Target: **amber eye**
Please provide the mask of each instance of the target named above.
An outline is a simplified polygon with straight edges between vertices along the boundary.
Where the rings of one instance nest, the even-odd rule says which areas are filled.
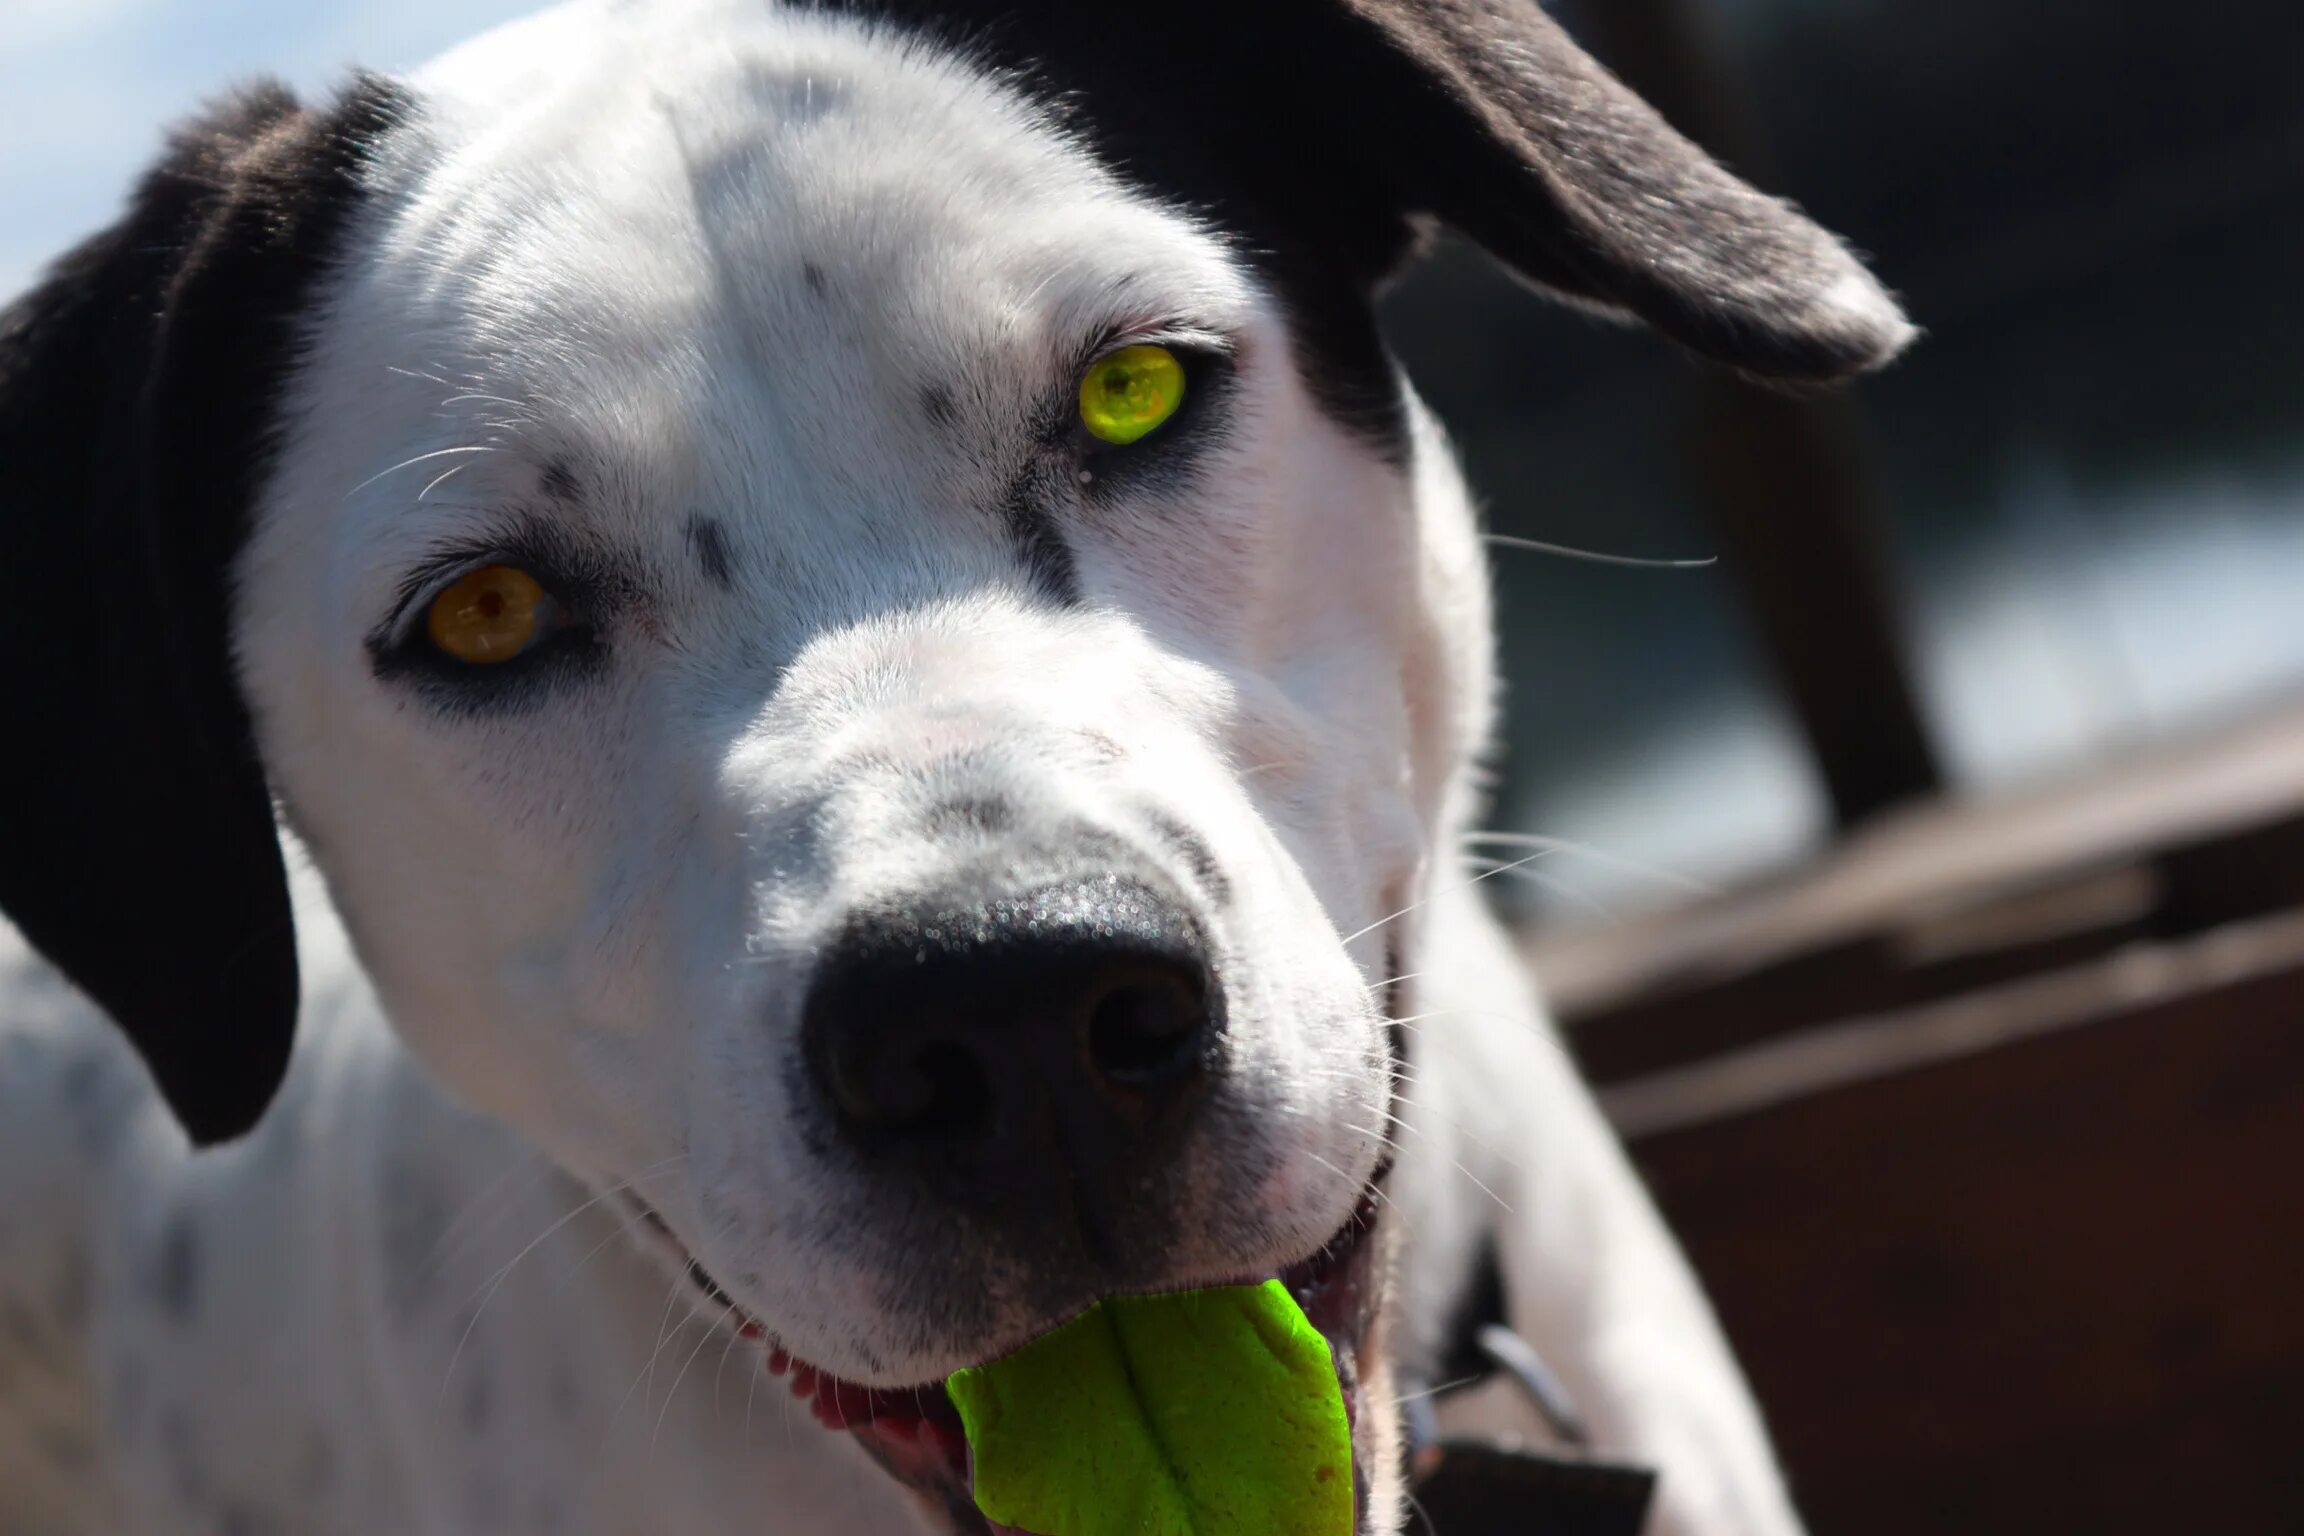
[[[526,572],[513,566],[489,565],[467,572],[433,599],[427,615],[427,635],[435,646],[446,654],[468,664],[487,665],[510,661],[532,646],[544,632],[551,600],[541,585]]]

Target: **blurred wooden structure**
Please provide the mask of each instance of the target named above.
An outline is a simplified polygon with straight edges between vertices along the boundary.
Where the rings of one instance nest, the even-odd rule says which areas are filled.
[[[2296,1536],[2304,1520],[2304,711],[2023,798],[1913,810],[1861,832],[1810,870],[1611,931],[1538,943],[1536,959],[1583,1059],[1697,1263],[1751,1372],[1817,1536],[2036,1536],[2040,1532]]]
[[[1708,519],[1775,682],[1798,723],[1845,840],[1807,870],[1611,930],[1536,942],[1534,958],[1581,1058],[1704,1277],[1754,1382],[1816,1536],[2040,1536],[2304,1536],[2304,710],[2009,800],[1945,803],[1938,754],[1917,703],[1860,423],[1845,402],[1768,395],[1732,378],[1704,380],[1688,447]],[[1562,10],[1596,51],[1694,137],[1766,183],[1770,149],[1704,0],[1566,0]]]

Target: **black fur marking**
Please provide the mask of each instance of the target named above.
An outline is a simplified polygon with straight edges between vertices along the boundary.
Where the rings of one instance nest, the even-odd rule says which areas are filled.
[[[686,533],[690,548],[705,577],[716,587],[726,590],[732,587],[734,575],[732,554],[725,530],[719,522],[701,513],[690,515],[686,525]]]
[[[1232,899],[1233,887],[1206,839],[1183,822],[1163,812],[1154,811],[1147,814],[1147,822],[1155,832],[1188,867],[1196,881],[1209,898],[1220,905],[1228,904]]]
[[[1293,315],[1304,375],[1336,418],[1396,449],[1403,415],[1397,384],[1368,308],[1374,291],[1413,251],[1425,222],[1453,225],[1533,284],[1640,317],[1684,345],[1753,373],[1793,379],[1836,378],[1886,362],[1908,335],[1885,304],[1849,307],[1839,300],[1872,291],[1868,275],[1831,237],[1792,208],[1732,178],[1598,65],[1532,0],[1173,0],[1154,8],[1083,7],[1072,0],[827,0],[919,30],[1036,88],[1125,177],[1207,217],[1232,234]]]
[[[1034,581],[1043,594],[1066,606],[1080,601],[1077,570],[1071,548],[1064,539],[1049,481],[1050,468],[1037,460],[1015,475],[1002,497],[999,509]]]
[[[937,430],[949,430],[957,419],[957,407],[951,391],[942,385],[927,385],[918,392],[918,403],[922,414]]]
[[[547,497],[559,502],[570,503],[580,500],[582,495],[581,484],[572,470],[564,461],[555,460],[544,467],[539,478],[540,489]]]
[[[58,261],[40,285],[0,315],[0,543],[0,718],[36,724],[37,737],[0,756],[0,905],[35,944],[122,1026],[196,1143],[223,1141],[249,1129],[271,1099],[286,1068],[299,998],[291,916],[270,796],[228,656],[228,576],[271,456],[280,397],[301,340],[297,324],[362,192],[362,171],[374,147],[413,110],[399,86],[363,77],[326,109],[306,109],[276,85],[241,94],[178,130],[119,222]]]
[[[821,297],[827,292],[827,278],[822,268],[815,262],[809,261],[802,264],[802,274],[804,282],[811,294]]]
[[[993,795],[973,795],[950,798],[932,807],[925,819],[925,828],[932,837],[962,830],[991,834],[1006,832],[1015,826],[1018,820],[1016,808],[1009,800]]]

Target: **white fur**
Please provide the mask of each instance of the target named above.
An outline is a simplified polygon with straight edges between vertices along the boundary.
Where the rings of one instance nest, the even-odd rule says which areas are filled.
[[[1695,1288],[1454,860],[1492,697],[1486,579],[1467,495],[1421,408],[1407,475],[1314,408],[1278,307],[1217,237],[1118,185],[1032,106],[964,63],[867,30],[729,0],[629,8],[581,0],[471,43],[417,78],[426,114],[374,171],[377,195],[312,321],[293,415],[240,572],[236,647],[276,791],[324,879],[299,879],[307,1000],[291,1087],[251,1141],[190,1158],[109,1033],[19,948],[7,953],[0,1125],[0,1295],[34,1317],[21,1350],[0,1337],[1,1528],[4,1532],[899,1532],[919,1518],[889,1480],[758,1380],[750,1351],[593,1191],[638,1190],[742,1304],[808,1359],[853,1379],[908,1385],[997,1353],[1054,1320],[1015,1310],[967,1337],[915,1327],[924,1268],[855,1245],[882,1213],[796,1134],[787,1067],[810,963],[846,911],[929,887],[965,849],[918,835],[937,796],[994,789],[1036,826],[1134,832],[1157,809],[1217,848],[1236,899],[1208,924],[1225,968],[1238,1092],[1277,1137],[1272,1165],[1213,1175],[1238,1223],[1174,1255],[1175,1286],[1279,1269],[1339,1227],[1383,1150],[1385,967],[1413,972],[1414,1067],[1390,1208],[1404,1229],[1401,1348],[1428,1348],[1476,1220],[1500,1222],[1515,1320],[1578,1391],[1607,1451],[1663,1467],[1663,1532],[1781,1536],[1796,1530],[1751,1406]],[[441,542],[499,532],[552,463],[570,467],[585,495],[552,515],[633,577],[602,673],[512,712],[448,712],[371,669],[365,647],[405,574]],[[1114,325],[1225,335],[1239,352],[1232,430],[1186,497],[1158,490],[1062,509],[1089,602],[1065,612],[1035,598],[995,508],[1033,413],[1085,340]],[[724,590],[700,575],[686,537],[699,512],[725,529],[736,575]],[[951,431],[923,418],[925,384],[957,402]]]

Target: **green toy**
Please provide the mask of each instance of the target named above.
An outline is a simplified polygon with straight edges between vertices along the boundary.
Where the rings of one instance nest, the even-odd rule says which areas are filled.
[[[1349,1427],[1330,1348],[1280,1282],[1160,1296],[1112,1298],[1002,1360],[954,1374],[947,1383],[971,1449],[974,1499],[993,1523],[1035,1536],[1351,1536],[1354,1518]]]

